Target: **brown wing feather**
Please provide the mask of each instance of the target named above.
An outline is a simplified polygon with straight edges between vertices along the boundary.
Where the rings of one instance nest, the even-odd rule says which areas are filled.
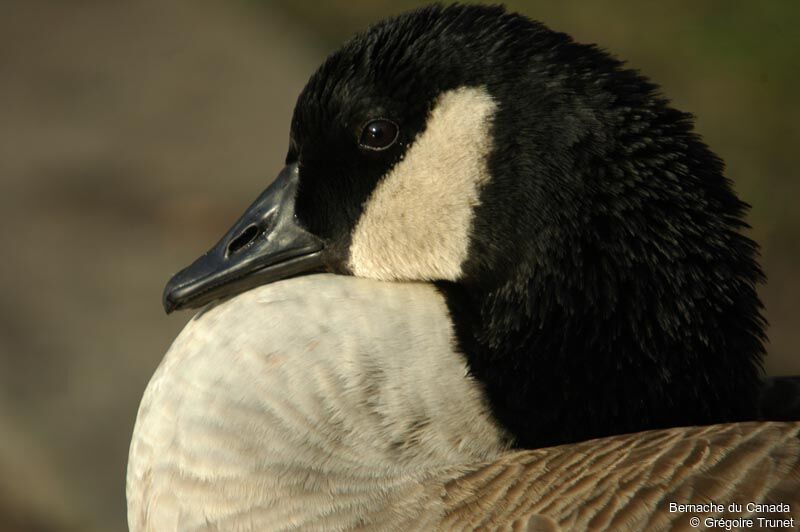
[[[796,527],[800,521],[800,422],[788,423],[744,423],[661,430],[618,436],[539,450],[511,453],[492,463],[475,467],[445,484],[443,530],[483,529],[490,530],[623,530],[690,529],[689,519],[695,515],[702,520],[707,517],[793,519]],[[725,511],[705,514],[670,511],[669,504],[708,503],[724,504]],[[746,510],[746,503],[788,504],[790,511],[773,513]],[[742,504],[742,511],[729,511],[729,503]]]

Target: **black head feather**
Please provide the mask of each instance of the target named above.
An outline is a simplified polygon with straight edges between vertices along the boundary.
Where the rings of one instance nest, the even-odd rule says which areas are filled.
[[[496,6],[430,6],[381,23],[355,38],[327,60],[302,93],[295,112],[289,159],[301,161],[301,179],[297,202],[299,217],[308,228],[328,240],[337,255],[330,260],[342,267],[349,234],[376,182],[398,161],[425,126],[425,119],[437,95],[460,86],[483,86],[500,105],[493,123],[494,148],[488,162],[492,177],[481,195],[462,280],[439,283],[453,315],[459,344],[474,375],[483,383],[496,416],[516,437],[520,446],[538,446],[651,428],[740,420],[754,417],[761,362],[764,322],[755,286],[762,280],[755,243],[742,234],[747,206],[737,198],[723,172],[723,164],[694,133],[691,116],[673,109],[652,83],[596,47],[575,43],[566,35]],[[364,121],[382,115],[401,124],[401,137],[395,147],[378,154],[360,154],[355,140]]]

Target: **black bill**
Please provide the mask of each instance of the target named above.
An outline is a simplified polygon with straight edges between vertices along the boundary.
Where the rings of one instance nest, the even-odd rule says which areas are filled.
[[[243,292],[251,288],[302,273],[321,269],[323,244],[320,239],[304,230],[296,221],[294,207],[298,178],[298,169],[295,163],[284,168],[273,183],[265,190],[228,232],[214,247],[189,266],[174,275],[166,285],[163,296],[163,304],[167,313],[174,310],[199,307],[215,300]]]

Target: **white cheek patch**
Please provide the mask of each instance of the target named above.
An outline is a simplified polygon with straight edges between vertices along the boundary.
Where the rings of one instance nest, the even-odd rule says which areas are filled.
[[[470,230],[481,187],[489,178],[487,159],[492,146],[490,135],[491,122],[497,105],[483,87],[463,87],[442,94],[428,117],[425,131],[417,137],[404,156],[375,188],[365,205],[364,211],[353,232],[350,250],[350,268],[355,276],[385,280],[457,280],[462,272],[462,265],[467,256]]]

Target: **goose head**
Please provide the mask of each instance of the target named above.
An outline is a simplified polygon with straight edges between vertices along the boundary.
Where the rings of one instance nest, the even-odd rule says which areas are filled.
[[[301,92],[292,119],[286,166],[216,246],[170,280],[163,295],[166,311],[198,307],[283,278],[322,271],[385,281],[428,281],[444,295],[459,345],[472,375],[482,384],[494,415],[522,446],[539,446],[649,428],[739,420],[753,416],[762,352],[763,322],[755,286],[761,279],[756,245],[742,233],[746,205],[737,198],[723,172],[723,165],[694,132],[691,117],[673,108],[652,83],[594,46],[575,43],[568,36],[495,6],[429,7],[377,24],[329,57]]]

